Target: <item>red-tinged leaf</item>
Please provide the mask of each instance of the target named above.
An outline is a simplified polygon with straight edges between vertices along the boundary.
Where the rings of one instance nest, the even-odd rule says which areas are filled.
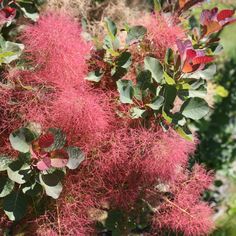
[[[185,63],[182,69],[182,72],[187,73],[191,73],[199,69],[200,65],[198,64],[199,65],[194,65],[191,63]]]
[[[51,162],[51,166],[57,168],[62,168],[66,166],[68,162],[68,159],[62,159],[54,158],[56,159],[52,159]]]
[[[226,20],[224,19],[229,18],[233,16],[235,12],[236,11],[232,10],[227,9],[225,10],[220,11],[217,15],[217,20],[219,21]]]
[[[191,73],[193,70],[193,68],[191,64],[187,62],[186,62],[183,67],[182,70],[182,72],[187,73]]]
[[[206,64],[212,62],[214,59],[214,57],[208,56],[201,56],[199,57],[195,57],[192,61],[194,66],[195,65],[202,64]]]
[[[39,144],[40,148],[46,148],[51,146],[54,142],[54,135],[50,133],[46,133],[48,134],[42,135],[39,139]]]
[[[195,5],[201,2],[203,2],[206,0],[186,0],[181,2],[185,3],[184,4],[182,8],[180,7],[179,11],[177,13],[178,15],[182,15],[181,14],[189,9]]]
[[[188,1],[189,0],[179,0],[179,4],[180,8],[183,8]]]
[[[196,57],[197,53],[196,51],[192,49],[188,49],[186,53],[186,59],[187,61],[191,61],[192,59]]]
[[[222,27],[219,23],[215,21],[211,21],[211,22],[207,24],[207,30],[206,35],[209,35],[216,32],[220,31],[222,28]]]
[[[57,150],[53,152],[52,151],[51,158],[51,165],[52,167],[61,168],[65,167],[67,164],[69,159],[69,155],[68,154],[65,150],[61,149],[62,150]]]
[[[45,157],[45,158],[37,163],[37,167],[40,171],[44,171],[49,169],[51,166],[51,161],[49,157]]]
[[[204,26],[204,25],[208,25],[210,22],[214,21],[215,18],[218,12],[218,8],[214,8],[210,10],[203,10],[200,17],[200,24]]]
[[[236,22],[236,19],[233,18],[229,19],[231,18],[227,19],[221,22],[223,26],[229,25],[230,24]]]

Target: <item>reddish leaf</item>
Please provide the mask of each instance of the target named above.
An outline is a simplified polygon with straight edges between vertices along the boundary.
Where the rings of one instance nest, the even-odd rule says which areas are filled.
[[[219,21],[226,20],[224,19],[229,18],[233,16],[235,12],[234,10],[230,10],[226,9],[227,10],[223,10],[219,12],[217,16],[217,20]]]
[[[46,133],[48,134],[42,135],[39,139],[39,144],[40,148],[46,148],[51,146],[54,142],[54,135],[50,133]]]
[[[37,163],[37,168],[42,171],[47,170],[51,167],[51,161],[49,157],[45,157],[45,158]]]
[[[187,62],[186,62],[183,67],[182,72],[187,73],[189,73],[193,71],[193,68],[191,64]]]
[[[202,26],[207,25],[213,21],[215,21],[215,18],[217,14],[218,10],[218,8],[214,8],[210,10],[206,10],[202,11],[200,18],[200,22]]]
[[[179,0],[179,4],[180,8],[183,8],[187,2],[189,0]]]
[[[196,57],[197,54],[195,50],[191,49],[188,49],[186,53],[186,60],[189,61]]]
[[[216,32],[220,31],[222,28],[222,27],[219,23],[215,21],[211,21],[211,22],[207,24],[207,30],[206,35],[209,35]]]
[[[65,167],[67,165],[69,157],[67,152],[65,150],[61,149],[62,150],[57,150],[53,152],[52,151],[51,158],[51,165],[52,167],[61,168]]]
[[[202,64],[206,64],[212,62],[214,59],[214,57],[208,56],[199,56],[201,57],[196,57],[192,60],[193,64],[193,65]]]

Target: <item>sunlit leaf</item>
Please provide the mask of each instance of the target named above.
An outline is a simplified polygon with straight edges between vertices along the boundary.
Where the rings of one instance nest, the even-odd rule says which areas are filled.
[[[156,82],[160,83],[162,81],[163,77],[163,69],[161,64],[160,64],[159,60],[153,57],[145,57],[144,62],[145,69],[150,71],[152,75],[152,76]]]
[[[133,85],[132,81],[128,80],[118,80],[117,83],[118,90],[120,94],[120,100],[122,103],[126,103],[131,104],[133,103],[132,99],[134,91],[133,86]]]
[[[181,110],[182,113],[185,117],[190,118],[194,120],[198,120],[202,118],[208,114],[209,112],[209,108],[207,103],[204,99],[196,97],[197,98],[191,98],[189,99],[182,105]]]
[[[85,154],[79,149],[81,148],[75,147],[69,147],[66,149],[69,156],[69,158],[68,162],[66,166],[70,169],[72,169],[72,170],[77,168],[82,162],[85,158]]]

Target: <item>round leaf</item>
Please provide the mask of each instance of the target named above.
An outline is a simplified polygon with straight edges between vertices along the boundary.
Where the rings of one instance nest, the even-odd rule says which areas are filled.
[[[67,150],[67,152],[69,156],[69,160],[66,166],[70,169],[76,169],[81,163],[85,158],[85,157],[84,153],[79,149],[81,148],[75,147],[68,147]]]
[[[182,113],[185,117],[190,118],[194,120],[198,120],[202,118],[208,114],[209,112],[209,108],[207,103],[204,99],[196,97],[197,98],[191,98],[189,99],[185,102],[184,103],[181,108]]]
[[[135,26],[131,28],[130,28],[127,35],[126,43],[130,44],[131,43],[134,41],[140,40],[143,39],[143,38],[147,32],[147,29],[145,27],[141,26]]]
[[[150,71],[152,75],[152,76],[156,82],[160,83],[162,81],[163,75],[163,70],[162,66],[159,61],[158,59],[151,57],[145,57],[144,62],[145,69]]]
[[[18,151],[24,153],[26,153],[30,151],[30,145],[29,143],[33,141],[36,137],[36,135],[31,131],[27,128],[21,128],[17,130],[10,134],[10,142],[13,148]]]
[[[118,80],[117,83],[118,90],[120,94],[120,100],[122,103],[126,103],[131,104],[133,103],[132,99],[134,91],[133,86],[133,85],[132,81],[128,80]]]
[[[60,170],[56,170],[51,173],[44,174],[40,174],[40,177],[42,181],[41,180],[41,184],[43,182],[45,185],[50,186],[55,186],[62,180],[64,176],[64,172]]]
[[[43,149],[47,152],[50,152],[55,150],[62,149],[64,146],[66,142],[66,137],[64,133],[59,129],[53,128],[51,128],[47,131],[52,134],[53,134],[54,138],[54,141],[53,144],[49,147]]]
[[[45,183],[42,179],[42,175],[40,175],[40,182],[43,188],[44,188],[47,195],[55,199],[57,199],[60,195],[60,194],[62,191],[62,185],[60,181],[57,185],[53,186],[49,186],[46,184]]]
[[[66,166],[68,162],[69,156],[67,152],[63,149],[59,150],[57,150],[52,153],[51,158],[51,166],[57,168],[62,168]]]

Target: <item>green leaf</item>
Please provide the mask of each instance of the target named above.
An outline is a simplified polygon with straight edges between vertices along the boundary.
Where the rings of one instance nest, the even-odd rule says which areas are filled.
[[[172,123],[177,125],[184,126],[186,123],[186,119],[181,113],[177,112],[173,114],[173,118]]]
[[[134,103],[133,102],[132,99],[134,91],[133,86],[133,85],[132,81],[128,80],[119,80],[115,83],[117,83],[118,90],[120,94],[120,99],[121,103],[130,104]]]
[[[190,88],[187,89],[190,89],[197,90],[203,87],[206,88],[207,88],[207,84],[206,80],[202,79],[197,79],[199,80],[195,80],[192,84],[191,82]]]
[[[163,118],[170,124],[171,123],[172,123],[173,118],[163,110],[162,113]]]
[[[85,79],[89,81],[98,82],[100,81],[103,75],[104,74],[99,71],[92,71],[92,73],[91,71]]]
[[[18,160],[17,160],[13,162],[8,166],[7,171],[8,177],[13,181],[19,184],[24,184],[26,181],[30,176],[31,170],[30,165],[29,165],[25,163],[25,164]]]
[[[177,127],[176,130],[177,133],[183,138],[188,141],[193,141],[193,137],[192,133],[188,131],[188,132],[181,127]]]
[[[52,134],[53,134],[54,137],[54,141],[53,144],[49,147],[43,149],[47,152],[51,152],[59,149],[62,149],[66,143],[66,137],[62,130],[61,129],[53,128],[49,128],[48,132]]]
[[[129,44],[133,42],[133,41],[137,41],[143,39],[143,38],[147,32],[147,29],[145,27],[141,26],[133,26],[135,27],[131,27],[128,32],[127,35],[126,43]]]
[[[42,186],[38,183],[34,181],[33,182],[29,181],[28,182],[22,185],[22,191],[23,193],[33,197],[38,195],[42,190]]]
[[[73,169],[72,170],[77,168],[85,158],[85,154],[79,149],[81,148],[75,147],[68,147],[67,150],[68,156],[69,154],[69,159],[67,165],[66,165],[69,169]]]
[[[165,59],[165,63],[167,64],[171,64],[172,61],[173,63],[174,59],[174,51],[170,48],[168,48],[166,52]]]
[[[169,75],[165,72],[164,71],[164,76],[165,80],[168,85],[175,85],[176,83],[174,79]]]
[[[181,98],[183,96],[191,98],[196,97],[205,98],[207,94],[207,90],[193,90],[189,89],[191,90],[180,90],[179,89],[178,94]]]
[[[165,99],[164,108],[165,106],[165,111],[169,111],[173,108],[173,104],[176,98],[177,94],[177,88],[176,90],[175,86],[167,85],[165,84],[163,87],[161,92],[160,93]]]
[[[182,104],[181,111],[182,113],[185,117],[190,118],[194,120],[198,120],[202,118],[208,114],[209,112],[209,108],[207,102],[203,99],[199,98],[195,97],[197,98],[191,98],[184,102],[183,106]]]
[[[132,63],[131,57],[131,53],[129,52],[124,52],[118,57],[117,62],[117,66],[120,67],[125,68],[123,69],[128,69]]]
[[[164,97],[160,96],[159,96],[155,98],[151,104],[146,104],[146,105],[154,110],[158,110],[163,106],[164,102]]]
[[[3,58],[1,58],[2,62],[8,64],[17,59],[21,56],[23,49],[24,51],[24,46],[23,44],[13,43],[15,42],[6,41],[1,37],[0,36],[0,41],[1,51]]]
[[[117,29],[116,25],[111,19],[107,18],[105,19],[106,27],[108,31],[109,36],[113,39],[111,40],[114,40],[117,33]]]
[[[162,9],[161,4],[159,0],[154,0],[154,8],[155,12],[159,13],[161,10]]]
[[[42,175],[39,176],[40,182],[41,184],[43,188],[44,188],[47,195],[55,199],[59,198],[60,195],[62,191],[62,185],[60,181],[57,185],[53,186],[49,186],[46,184],[45,183],[42,179]]]
[[[137,76],[137,84],[136,88],[137,87],[141,90],[145,90],[149,88],[151,88],[152,85],[151,80],[152,76],[150,71],[148,70],[143,70],[145,71],[141,71]]]
[[[132,119],[135,119],[142,118],[145,112],[145,110],[143,109],[141,109],[137,107],[134,107],[130,109]]]
[[[27,199],[24,194],[23,194],[20,192],[12,192],[4,198],[3,204],[3,208],[5,213],[8,217],[10,220],[15,221],[22,219],[26,212],[27,208]]]
[[[21,128],[11,133],[9,138],[10,140],[10,142],[13,148],[18,151],[24,153],[26,153],[30,151],[30,143],[37,137],[32,131],[27,128]]]
[[[36,22],[39,18],[39,14],[37,12],[31,13],[27,11],[24,7],[21,7],[22,12],[23,12],[25,17],[32,20],[32,21]]]
[[[111,71],[112,80],[113,79],[116,81],[120,79],[126,75],[127,73],[127,69],[126,69],[122,67],[113,67]]]
[[[163,78],[163,70],[162,66],[159,61],[158,59],[151,57],[145,57],[144,62],[145,69],[150,71],[152,75],[152,77],[156,82],[161,83],[161,82]]]
[[[111,55],[115,57],[120,55],[119,52],[115,51],[118,49],[119,49],[120,43],[118,38],[116,36],[113,40],[108,36],[107,35],[104,39],[104,40],[103,44],[104,42],[103,48],[108,51]]]
[[[2,176],[0,180],[0,198],[4,197],[11,193],[14,188],[14,182],[7,178],[8,177]]]
[[[40,177],[44,184],[51,187],[56,186],[63,178],[65,174],[62,170],[57,169],[51,172],[52,173],[40,174]]]
[[[13,160],[9,157],[5,156],[0,156],[0,171],[3,171],[7,170],[7,169],[9,165]]]
[[[112,210],[108,212],[108,216],[105,223],[106,228],[112,231],[113,235],[114,233],[118,235],[122,235],[121,232],[122,229],[121,228],[124,218],[123,212],[119,210]]]

